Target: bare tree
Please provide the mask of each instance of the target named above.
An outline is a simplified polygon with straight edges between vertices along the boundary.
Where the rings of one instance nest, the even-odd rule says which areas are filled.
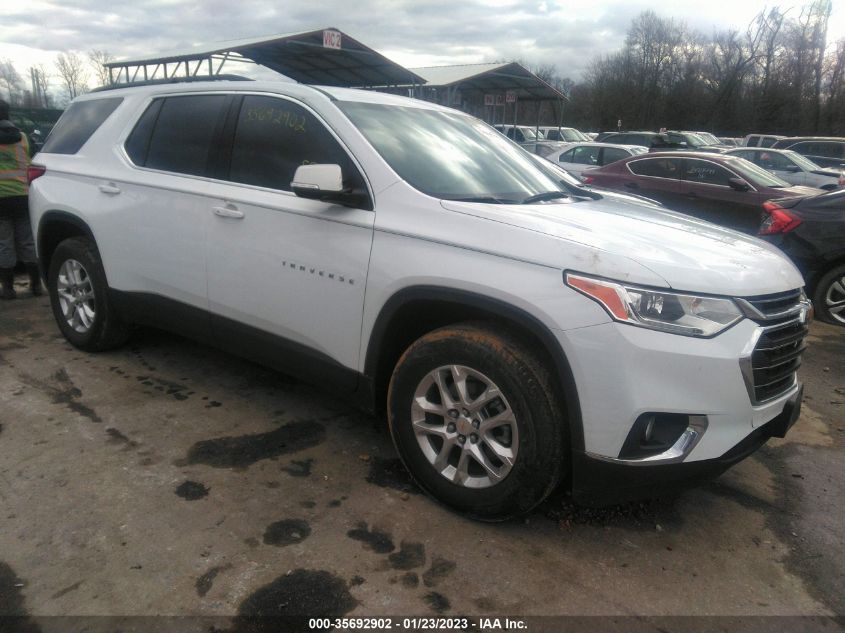
[[[88,52],[88,58],[93,70],[95,79],[99,86],[107,86],[110,82],[109,70],[104,65],[114,60],[114,56],[104,50],[94,49]]]
[[[0,60],[0,91],[4,91],[10,105],[17,105],[21,102],[24,91],[24,84],[10,59]]]
[[[39,64],[29,67],[33,85],[33,97],[36,104],[41,107],[47,108],[51,107],[51,97],[49,91],[49,87],[51,75],[47,71],[43,64]]]
[[[57,71],[66,91],[68,99],[71,100],[88,90],[87,82],[88,76],[84,68],[82,59],[74,52],[58,53],[55,64]]]

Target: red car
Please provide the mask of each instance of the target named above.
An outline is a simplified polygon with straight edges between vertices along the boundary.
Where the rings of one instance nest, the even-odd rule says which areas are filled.
[[[732,228],[755,234],[760,224],[763,211],[762,203],[770,199],[814,195],[822,192],[816,189],[792,185],[747,160],[733,156],[695,152],[658,152],[623,159],[603,167],[584,171],[582,177],[586,184],[642,195],[662,203],[667,208]]]

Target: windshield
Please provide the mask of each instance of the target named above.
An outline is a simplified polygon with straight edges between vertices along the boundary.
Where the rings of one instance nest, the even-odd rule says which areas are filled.
[[[823,168],[811,160],[798,153],[791,150],[786,150],[782,153],[805,171],[821,170]]]
[[[576,130],[569,128],[561,128],[560,132],[563,139],[568,142],[581,142],[585,140],[581,134]]]
[[[695,134],[699,137],[703,139],[706,143],[714,145],[722,144],[717,137],[710,133],[704,132],[696,132]]]
[[[752,182],[752,184],[775,188],[779,188],[790,187],[790,184],[768,171],[749,161],[739,157],[738,159],[730,161],[729,165],[744,178]]]
[[[478,119],[458,113],[412,107],[341,101],[337,105],[399,176],[421,192],[440,199],[475,199],[481,201],[518,203],[537,194],[561,189],[560,184],[537,166],[530,154]]]

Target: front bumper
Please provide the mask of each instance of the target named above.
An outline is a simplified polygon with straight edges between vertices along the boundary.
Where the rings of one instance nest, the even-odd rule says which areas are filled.
[[[652,465],[633,465],[604,460],[578,452],[573,455],[572,486],[572,497],[581,504],[602,505],[674,493],[716,477],[733,465],[746,458],[773,437],[784,437],[800,415],[803,388],[800,384],[798,389],[786,402],[781,413],[764,425],[755,429],[732,448],[717,458],[687,462]]]
[[[572,369],[580,406],[582,434],[573,432],[573,492],[580,497],[638,497],[638,489],[650,494],[665,484],[673,487],[716,475],[755,450],[771,436],[785,431],[798,414],[802,389],[797,380],[776,397],[758,404],[752,402],[743,372],[764,327],[747,318],[714,338],[706,339],[678,336],[614,322],[555,333]],[[686,443],[678,442],[682,450],[668,451],[652,460],[623,459],[626,439],[639,417],[654,413],[687,415],[694,432]]]

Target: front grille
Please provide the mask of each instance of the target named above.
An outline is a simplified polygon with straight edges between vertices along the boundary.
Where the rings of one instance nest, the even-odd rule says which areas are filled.
[[[765,329],[752,353],[751,362],[753,377],[754,399],[759,403],[769,400],[783,393],[792,387],[796,379],[795,374],[802,362],[802,354],[806,347],[804,339],[808,331],[807,326],[799,321],[791,321],[773,329]]]
[[[757,313],[751,318],[760,321],[767,321],[781,317],[784,313],[788,314],[800,307],[803,296],[801,288],[794,290],[775,294],[744,298],[743,301],[750,305]]]
[[[793,291],[736,300],[748,317],[762,326],[760,335],[750,357],[740,360],[749,394],[754,404],[760,404],[773,399],[790,390],[797,383],[796,373],[802,362],[802,355],[806,347],[804,340],[808,332],[806,316],[809,305],[800,289]]]

